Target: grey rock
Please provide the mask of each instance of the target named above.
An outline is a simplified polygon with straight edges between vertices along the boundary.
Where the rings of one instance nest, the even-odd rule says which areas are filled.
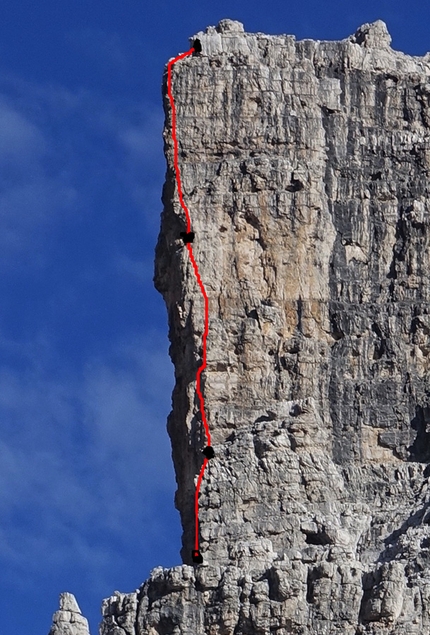
[[[175,182],[170,106],[164,77],[166,179],[161,229],[156,251],[155,284],[166,302],[176,383],[168,426],[178,487],[175,500],[183,525],[183,565],[170,569],[155,568],[145,583],[131,595],[116,594],[103,603],[102,635],[243,635],[276,633],[280,635],[430,635],[430,304],[429,196],[430,144],[430,56],[414,57],[392,49],[390,34],[381,20],[363,26],[340,42],[297,40],[291,35],[247,34],[239,22],[225,20],[192,37],[201,40],[202,52],[184,59],[172,69],[181,178],[195,236],[193,251],[209,300],[209,331],[202,387],[215,455],[208,463],[200,493],[200,545],[205,563],[193,566],[194,492],[206,442],[195,392],[196,371],[201,364],[204,305],[189,256],[179,234],[186,229]]]
[[[351,41],[360,45],[366,48],[386,48],[390,46],[391,42],[391,38],[386,25],[382,20],[378,20],[373,23],[367,23],[361,26],[350,39]]]
[[[73,594],[69,593],[62,593],[60,596],[60,610],[54,613],[53,618],[53,624],[49,633],[49,635],[89,635],[89,629],[87,619],[83,617],[81,611]]]

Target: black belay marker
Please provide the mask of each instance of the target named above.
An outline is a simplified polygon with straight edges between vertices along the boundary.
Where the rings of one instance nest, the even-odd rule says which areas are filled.
[[[192,559],[194,563],[198,563],[199,564],[203,563],[203,558],[199,550],[193,550],[192,553]]]
[[[199,53],[202,52],[202,47],[201,43],[199,39],[195,39],[193,43],[193,46],[195,53]]]
[[[213,458],[215,455],[214,451],[212,447],[213,446],[206,446],[202,452],[208,459]]]
[[[192,243],[194,239],[195,235],[194,232],[180,232],[180,236],[185,244],[188,243]]]
[[[193,551],[192,549],[192,559],[194,563],[201,564],[203,563],[203,558],[199,550],[194,549]],[[216,455],[212,446],[206,446],[202,452],[206,458],[206,459],[210,459],[214,457]]]

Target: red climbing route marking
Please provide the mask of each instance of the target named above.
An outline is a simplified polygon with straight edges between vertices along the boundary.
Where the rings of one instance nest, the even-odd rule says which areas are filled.
[[[211,447],[211,438],[205,411],[204,399],[201,390],[201,375],[206,366],[207,354],[208,316],[209,312],[208,307],[208,297],[200,276],[197,264],[194,258],[192,246],[192,242],[185,242],[197,281],[204,299],[204,330],[202,338],[202,363],[197,371],[196,378],[196,391],[198,395],[202,420],[205,431],[208,446]],[[189,211],[184,201],[178,159],[178,144],[176,130],[176,110],[172,90],[172,69],[174,64],[192,54],[199,48],[193,46],[190,50],[172,59],[168,64],[168,94],[171,106],[172,114],[172,135],[174,146],[174,164],[179,200],[186,217],[187,227],[186,231],[188,235],[191,231],[191,220]],[[201,557],[199,553],[199,522],[198,518],[199,512],[199,492],[205,469],[209,460],[205,456],[198,478],[195,494],[195,551],[200,559],[195,562],[201,562]]]

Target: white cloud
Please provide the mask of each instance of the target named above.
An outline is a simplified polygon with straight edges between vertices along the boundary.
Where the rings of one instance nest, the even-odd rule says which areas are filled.
[[[119,252],[117,252],[113,259],[114,266],[117,271],[121,273],[126,274],[138,280],[142,283],[147,283],[151,282],[154,274],[154,262],[153,258],[144,260],[136,260]]]
[[[26,372],[1,371],[0,376],[0,514],[2,518],[2,531],[0,535],[0,559],[24,568],[28,565],[29,560],[41,557],[54,564],[63,558],[90,558],[92,567],[97,568],[99,560],[109,559],[101,545],[89,554],[87,531],[96,531],[119,540],[133,539],[136,527],[146,519],[150,525],[157,492],[174,490],[169,443],[165,429],[173,380],[172,367],[167,358],[167,344],[155,331],[146,337],[137,337],[117,343],[109,356],[90,359],[80,380],[66,381],[64,377],[47,377],[39,360]],[[33,347],[27,358],[28,367],[37,347]],[[64,551],[64,542],[71,541],[68,555]],[[25,517],[25,528],[16,519]]]
[[[28,164],[44,155],[46,151],[46,141],[43,134],[36,126],[20,113],[15,110],[13,106],[7,103],[4,97],[0,97],[0,165],[2,169],[9,169],[16,166],[19,170],[27,170]]]
[[[61,173],[50,170],[48,165],[54,150],[53,143],[46,131],[31,119],[20,100],[2,94],[0,98],[0,266],[2,270],[18,269],[22,266],[41,266],[45,261],[43,250],[47,236],[46,231],[52,223],[61,219],[73,209],[77,199],[76,189]]]
[[[121,178],[128,188],[133,200],[143,211],[147,225],[154,231],[158,229],[160,213],[162,208],[161,196],[163,181],[160,177],[165,172],[165,161],[162,149],[163,112],[160,104],[159,108],[149,107],[145,108],[145,113],[139,124],[131,125],[126,122],[118,129],[118,140],[125,153],[125,160],[121,172]]]
[[[0,378],[0,562],[16,567],[17,583],[25,587],[28,571],[59,566],[61,562],[77,560],[95,577],[117,557],[104,546],[112,535],[115,542],[135,541],[142,528],[155,535],[161,519],[157,514],[157,495],[164,492],[173,497],[175,487],[166,422],[173,385],[173,369],[168,357],[168,342],[156,331],[140,336],[129,336],[112,344],[111,352],[88,359],[81,377],[67,367],[67,360],[59,360],[50,332],[19,343],[0,334],[0,351],[3,355]],[[106,211],[95,203],[97,190],[114,183],[123,186],[122,198],[140,206],[147,227],[159,225],[161,184],[156,182],[162,162],[162,111],[149,105],[112,101],[89,90],[70,91],[60,86],[44,86],[0,74],[0,275],[27,267],[31,269],[52,263],[48,247],[55,230],[92,215],[104,218]],[[147,283],[153,274],[153,259],[140,261],[112,245],[112,261],[116,269]],[[54,305],[76,302],[74,287],[66,285],[62,292],[56,292],[46,299],[46,315],[55,315]],[[88,283],[107,274],[94,264],[79,269],[79,280]],[[91,531],[104,536],[103,545],[92,538]],[[9,359],[20,360],[15,366]]]
[[[141,162],[149,163],[153,160],[154,155],[161,156],[162,144],[163,115],[161,109],[146,109],[145,117],[141,124],[132,126],[125,124],[124,128],[120,130],[118,136],[120,141],[129,154],[130,160],[138,166]]]
[[[51,235],[65,221],[72,223],[100,213],[98,203],[99,192],[107,191],[109,187],[122,187],[125,205],[129,196],[130,209],[141,208],[143,225],[154,233],[158,230],[161,207],[161,194],[165,166],[162,147],[163,115],[161,105],[134,102],[121,97],[109,99],[93,91],[82,89],[71,91],[62,86],[35,84],[12,76],[0,75],[0,270],[42,266],[46,264],[45,251]]]

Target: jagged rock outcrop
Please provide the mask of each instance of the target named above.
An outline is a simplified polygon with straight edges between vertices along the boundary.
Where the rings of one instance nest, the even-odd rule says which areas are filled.
[[[429,177],[430,161],[430,56],[414,57],[390,49],[391,39],[382,20],[361,26],[354,35],[336,43],[245,33],[241,23],[225,20],[197,35],[203,51],[181,61],[173,70],[181,178],[195,236],[193,250],[209,300],[208,362],[202,383],[215,457],[208,463],[200,495],[200,528],[203,565],[193,565],[194,491],[205,442],[194,385],[202,354],[203,300],[179,232],[186,230],[175,182],[170,108],[164,83],[167,173],[161,231],[157,247],[155,282],[167,305],[176,382],[168,425],[178,486],[176,500],[183,527],[183,565],[167,570],[158,568],[136,593],[116,594],[104,602],[101,635],[249,635],[254,634],[349,635],[430,634],[430,400],[429,381],[430,347]]]
[[[83,618],[81,611],[73,594],[69,593],[60,593],[60,610],[54,613],[53,618],[53,624],[49,633],[49,635],[89,635],[88,621],[84,616]]]

